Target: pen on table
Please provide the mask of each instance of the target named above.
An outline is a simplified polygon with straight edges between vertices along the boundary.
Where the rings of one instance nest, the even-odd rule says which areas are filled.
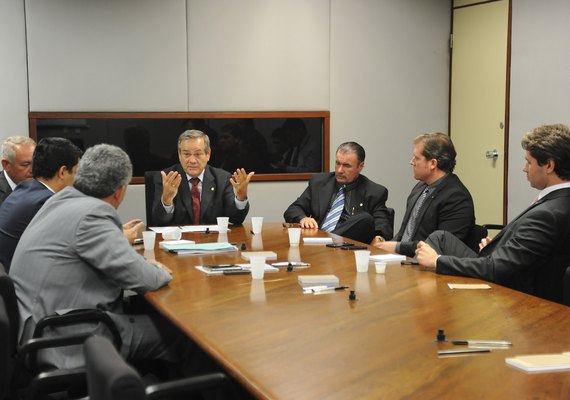
[[[491,349],[464,349],[460,350],[440,350],[436,353],[439,355],[444,355],[442,356],[449,355],[457,355],[475,353],[487,353],[491,352]]]
[[[252,231],[254,230],[250,230],[250,232],[253,236],[254,235],[256,234]]]
[[[282,262],[272,263],[271,265],[275,267],[281,267],[294,266],[292,267],[299,266],[310,266],[310,264],[309,263],[301,262],[291,261],[289,262]]]
[[[348,286],[337,286],[339,287],[331,286],[322,286],[324,287],[319,287],[313,288],[311,289],[313,293],[316,293],[326,291],[334,291],[343,290],[349,288]]]
[[[241,270],[229,271],[225,270],[227,271],[223,271],[223,275],[246,275],[250,274],[250,271],[246,270]]]
[[[508,341],[498,340],[454,340],[451,342],[455,345],[459,345],[480,346],[488,346],[503,347],[507,347],[512,346],[512,342]]]

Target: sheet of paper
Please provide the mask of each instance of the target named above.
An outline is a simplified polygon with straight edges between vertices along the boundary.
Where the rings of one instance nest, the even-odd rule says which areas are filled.
[[[389,253],[390,254],[383,254],[371,255],[370,258],[371,261],[381,261],[389,263],[392,262],[399,262],[406,259],[406,256],[397,254],[393,254]]]
[[[206,274],[207,275],[223,275],[224,270],[214,270],[205,268],[202,266],[196,266],[195,268],[200,271]],[[277,268],[273,267],[269,264],[265,264],[265,269],[264,267],[265,272],[271,273],[272,272],[277,272],[280,270]],[[236,264],[236,265],[241,267],[242,269],[246,271],[250,271],[251,269],[251,265],[249,264]]]
[[[214,232],[218,232],[218,226],[216,225],[188,225],[184,226],[180,226],[180,230],[181,229],[183,233],[188,232],[207,232],[205,231]],[[230,231],[230,229],[227,230]]]
[[[328,244],[333,243],[333,239],[330,237],[304,237],[303,240],[304,244]]]
[[[491,289],[491,286],[487,284],[468,284],[452,283],[448,283],[449,288],[452,289]]]

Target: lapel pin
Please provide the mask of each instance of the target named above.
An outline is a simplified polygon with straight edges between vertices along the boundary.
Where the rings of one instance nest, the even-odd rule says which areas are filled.
[[[211,187],[211,190],[212,192],[216,190],[215,189],[214,187]]]

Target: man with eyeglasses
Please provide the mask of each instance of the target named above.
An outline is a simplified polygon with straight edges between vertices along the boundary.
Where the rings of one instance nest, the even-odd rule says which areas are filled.
[[[24,181],[28,181],[32,179],[32,160],[33,154],[36,144],[34,140],[28,137],[18,136],[14,136],[6,138],[2,145],[2,157],[1,162],[3,170],[0,174],[0,205],[4,201],[7,196],[14,190],[17,184]]]
[[[152,212],[153,223],[160,225],[202,225],[217,224],[216,218],[222,216],[229,217],[229,222],[233,224],[242,224],[249,210],[249,203],[247,195],[248,185],[254,172],[247,173],[243,168],[238,168],[232,175],[224,170],[207,165],[211,155],[209,136],[198,130],[187,130],[180,135],[178,142],[178,154],[180,163],[173,166],[161,172],[161,179],[155,180],[155,196]]]

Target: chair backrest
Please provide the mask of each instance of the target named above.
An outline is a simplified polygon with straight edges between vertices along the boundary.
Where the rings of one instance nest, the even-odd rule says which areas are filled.
[[[392,228],[392,232],[394,232],[394,225],[395,215],[395,211],[393,208],[387,207],[389,220],[390,223]],[[384,239],[388,240],[391,238],[386,238]]]
[[[136,371],[123,360],[110,341],[103,337],[99,336],[92,336],[85,341],[84,349],[89,397],[90,400],[120,400],[124,399],[135,400],[146,398],[144,383]]]
[[[563,304],[570,306],[570,266],[566,268],[563,280]]]
[[[8,392],[10,386],[13,366],[12,358],[10,353],[9,346],[5,345],[5,343],[11,343],[10,322],[4,300],[1,296],[0,299],[0,399],[4,399]]]
[[[10,336],[9,342],[0,342],[1,343],[9,343],[9,351],[12,356],[16,353],[18,344],[19,316],[16,293],[12,279],[7,274],[2,264],[0,264],[0,296],[3,300],[6,311],[9,324]]]
[[[152,219],[152,209],[154,200],[155,192],[155,179],[158,179],[158,176],[160,176],[160,171],[146,171],[144,176],[145,188],[145,201],[146,223],[147,226],[155,226],[154,222]]]
[[[472,229],[464,243],[474,251],[478,253],[479,251],[479,244],[483,238],[487,237],[488,231],[485,225],[479,225],[475,224]]]

